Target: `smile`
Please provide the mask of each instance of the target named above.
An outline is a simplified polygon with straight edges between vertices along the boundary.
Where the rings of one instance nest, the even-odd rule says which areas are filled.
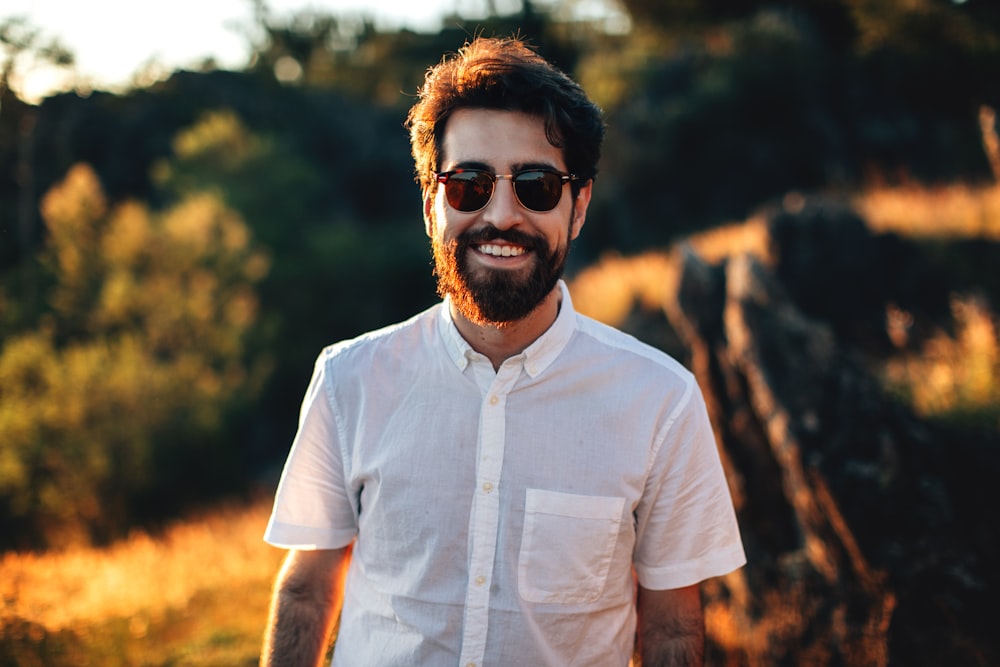
[[[510,257],[523,255],[526,251],[525,247],[518,246],[486,244],[475,247],[480,253],[497,257]]]

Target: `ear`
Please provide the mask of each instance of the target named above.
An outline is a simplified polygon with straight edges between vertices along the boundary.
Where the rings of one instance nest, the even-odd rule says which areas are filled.
[[[576,239],[580,232],[584,224],[588,207],[591,200],[593,183],[593,179],[589,179],[580,189],[575,199],[569,235],[570,240]]]
[[[432,237],[434,228],[434,207],[437,188],[426,188],[423,192],[423,215],[425,227],[425,232],[428,237]]]

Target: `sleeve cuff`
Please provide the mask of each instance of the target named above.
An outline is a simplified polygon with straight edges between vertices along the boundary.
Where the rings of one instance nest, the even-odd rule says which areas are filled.
[[[662,590],[680,588],[692,585],[713,577],[725,575],[745,565],[746,559],[742,545],[737,543],[724,550],[717,551],[704,558],[658,567],[650,567],[637,563],[633,564],[639,584],[645,588],[653,590]]]
[[[322,549],[337,549],[345,547],[351,543],[355,536],[355,531],[351,529],[335,530],[286,524],[271,520],[268,525],[264,535],[264,541],[276,547],[288,549],[313,550]]]

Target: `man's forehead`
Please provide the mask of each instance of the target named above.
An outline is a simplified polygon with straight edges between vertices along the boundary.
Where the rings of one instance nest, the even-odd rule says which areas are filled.
[[[446,123],[442,138],[441,157],[442,168],[454,168],[460,165],[470,167],[505,169],[532,166],[546,166],[559,169],[564,169],[562,149],[552,145],[548,139],[543,118],[515,111],[473,108],[462,108],[453,113]]]

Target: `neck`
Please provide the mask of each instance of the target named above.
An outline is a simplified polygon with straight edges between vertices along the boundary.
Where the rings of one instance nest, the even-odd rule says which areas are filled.
[[[456,310],[455,305],[451,306],[452,318],[459,332],[474,350],[487,357],[491,362],[495,370],[498,370],[505,360],[521,353],[551,327],[558,315],[561,304],[561,290],[557,285],[531,313],[523,319],[499,325],[475,323]]]

